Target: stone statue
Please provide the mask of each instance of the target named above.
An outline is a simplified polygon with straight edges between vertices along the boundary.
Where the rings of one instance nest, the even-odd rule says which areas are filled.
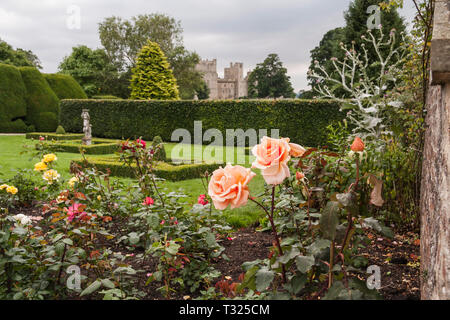
[[[90,122],[89,110],[87,109],[83,109],[82,112],[81,117],[83,120],[83,132],[85,135],[82,139],[82,144],[85,145],[91,145],[92,141],[91,127]]]

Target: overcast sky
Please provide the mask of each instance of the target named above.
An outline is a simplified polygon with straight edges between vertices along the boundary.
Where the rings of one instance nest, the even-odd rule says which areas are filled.
[[[184,43],[188,50],[194,50],[204,59],[217,59],[219,75],[223,75],[223,69],[231,62],[243,62],[247,72],[271,53],[277,53],[287,68],[296,92],[307,87],[306,73],[310,62],[310,50],[317,46],[326,31],[344,25],[343,13],[348,7],[350,0],[0,0],[0,37],[14,47],[32,50],[40,59],[46,73],[56,72],[59,64],[65,55],[70,55],[72,47],[82,44],[93,48],[102,47],[97,33],[98,23],[105,18],[113,15],[128,18],[139,14],[156,13],[165,13],[181,21],[184,32]],[[68,23],[76,22],[71,14],[74,5],[80,9],[80,29],[69,28]],[[414,14],[412,0],[406,0],[406,6],[400,13],[410,22]]]

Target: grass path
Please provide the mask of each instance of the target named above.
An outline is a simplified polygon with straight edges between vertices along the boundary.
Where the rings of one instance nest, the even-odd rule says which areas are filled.
[[[33,169],[38,159],[32,159],[32,153],[25,150],[34,151],[34,142],[30,140],[26,140],[24,136],[0,135],[0,182],[5,181],[13,177],[17,169]],[[232,210],[228,209],[223,211],[223,215],[229,223],[235,227],[244,227],[257,222],[259,218],[263,216],[262,211],[254,203],[249,202],[246,206]],[[206,193],[200,179],[193,179],[177,182],[165,181],[160,183],[160,187],[168,192],[175,191],[179,191],[189,196],[186,200],[192,204],[196,203],[199,195]],[[60,152],[56,154],[58,158],[55,168],[61,175],[64,180],[68,180],[71,176],[69,172],[70,160],[79,159],[81,155],[74,153],[64,153]],[[234,148],[220,148],[216,150],[219,155],[228,153],[230,162],[235,164],[237,159],[245,158],[245,163],[238,163],[249,168],[253,157],[243,156],[243,149]],[[187,154],[177,155],[177,158],[189,159],[187,158],[201,159],[202,153],[205,155],[204,160],[214,160],[214,153],[204,152],[206,145],[201,148],[191,146],[191,157]],[[263,190],[264,181],[258,170],[253,171],[258,174],[249,184],[250,189],[253,196],[260,194]],[[165,146],[167,154],[170,156],[176,144],[168,144]],[[125,183],[132,183],[132,179],[112,177],[118,179]],[[105,155],[89,155],[88,158],[98,158],[105,157]],[[36,175],[36,180],[40,179],[40,175]],[[234,160],[229,156],[234,154]],[[240,154],[241,158],[236,157]]]

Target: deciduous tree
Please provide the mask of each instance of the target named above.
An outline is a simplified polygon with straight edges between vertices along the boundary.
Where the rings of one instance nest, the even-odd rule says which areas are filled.
[[[288,98],[296,97],[290,81],[290,78],[287,74],[287,70],[283,65],[278,55],[276,54],[269,54],[263,63],[259,63],[249,76],[248,82],[249,86],[249,97],[254,98],[277,98],[281,97]]]

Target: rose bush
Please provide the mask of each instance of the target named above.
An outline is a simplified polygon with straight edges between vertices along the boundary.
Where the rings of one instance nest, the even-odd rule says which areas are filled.
[[[380,229],[385,236],[392,236],[390,230],[373,218],[363,218],[359,213],[370,204],[379,205],[374,199],[379,199],[379,186],[373,187],[371,196],[366,196],[366,192],[372,185],[363,181],[361,175],[361,154],[365,148],[363,141],[356,136],[350,148],[355,154],[354,159],[347,157],[348,149],[339,153],[312,148],[306,150],[298,145],[292,144],[288,138],[277,139],[265,137],[251,150],[256,158],[251,167],[261,169],[261,173],[270,190],[270,196],[261,200],[249,195],[250,191],[246,188],[245,193],[232,191],[242,189],[236,188],[237,172],[246,172],[246,176],[252,176],[249,169],[241,168],[235,172],[230,165],[227,170],[221,168],[212,173],[210,184],[209,193],[217,210],[222,210],[234,200],[240,205],[244,205],[249,199],[257,204],[266,213],[268,224],[274,238],[274,246],[267,259],[244,263],[243,267],[246,273],[239,287],[233,286],[233,295],[244,294],[244,288],[248,289],[247,296],[252,296],[256,292],[266,298],[279,298],[286,299],[304,297],[309,299],[326,298],[377,298],[377,292],[371,292],[356,278],[349,279],[348,270],[357,271],[359,267],[364,266],[364,258],[356,254],[357,247],[364,245],[365,237],[364,229],[369,228]],[[296,170],[295,175],[291,179],[291,170]],[[300,157],[292,162],[291,157]],[[343,183],[351,183],[347,188]]]

